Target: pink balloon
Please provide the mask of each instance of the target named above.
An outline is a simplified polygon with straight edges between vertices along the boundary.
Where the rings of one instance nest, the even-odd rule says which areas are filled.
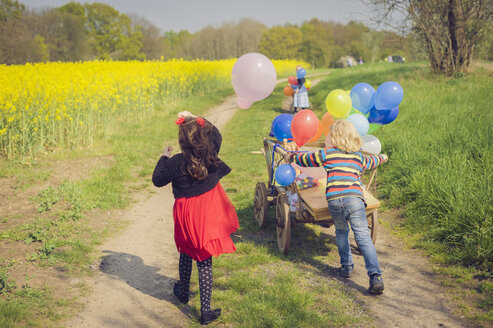
[[[327,173],[323,167],[301,167],[298,165],[294,163],[291,164],[291,165],[305,175],[315,179],[326,179],[327,177]]]
[[[291,130],[294,140],[299,147],[302,146],[316,134],[319,124],[318,117],[310,110],[302,110],[293,117],[291,124]]]
[[[237,102],[239,107],[242,109],[246,109],[250,107],[251,106],[253,102],[249,100],[247,100],[243,98],[238,98]]]
[[[270,95],[274,89],[276,84],[277,76],[275,68],[271,61],[264,55],[257,53],[249,53],[240,57],[234,64],[232,72],[232,81],[233,87],[238,97],[238,104],[241,108],[245,109],[251,106],[254,101],[258,101],[263,99]]]

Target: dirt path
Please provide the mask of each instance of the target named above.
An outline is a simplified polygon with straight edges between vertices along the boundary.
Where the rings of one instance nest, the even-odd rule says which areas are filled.
[[[196,318],[196,314],[185,313],[187,307],[180,307],[172,292],[172,285],[178,278],[178,257],[173,239],[172,207],[174,202],[170,186],[157,189],[151,197],[143,197],[129,209],[113,212],[122,219],[130,222],[128,228],[120,235],[108,241],[99,248],[103,253],[99,270],[95,270],[94,276],[87,280],[93,292],[85,299],[85,309],[65,325],[69,327],[186,327],[190,317]],[[353,277],[345,281],[349,289],[360,291],[364,302],[374,318],[377,327],[462,327],[466,325],[451,313],[450,306],[441,288],[428,268],[426,260],[405,249],[399,240],[391,236],[386,229],[380,226],[377,245],[377,249],[384,275],[386,289],[384,295],[377,297],[372,297],[367,294],[368,279],[366,275],[362,256],[355,254],[356,270]],[[230,96],[220,105],[210,110],[205,116],[221,130],[237,111],[236,96]],[[389,212],[382,216],[384,220],[395,220],[395,213]],[[327,233],[334,235],[333,227]],[[313,86],[320,80],[313,80]]]

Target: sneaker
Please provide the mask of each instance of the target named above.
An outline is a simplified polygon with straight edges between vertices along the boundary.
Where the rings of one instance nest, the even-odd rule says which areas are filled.
[[[340,269],[339,270],[340,275],[345,278],[349,278],[353,272],[354,270],[354,263],[350,265],[342,265]]]
[[[373,295],[379,295],[383,293],[384,289],[384,285],[382,276],[379,274],[374,274],[370,277],[370,281],[369,293]]]
[[[173,292],[177,297],[181,303],[186,304],[188,303],[189,299],[189,293],[187,293],[185,294],[182,289],[180,282],[176,282],[174,285]]]
[[[220,308],[209,311],[206,311],[201,313],[200,321],[201,325],[206,325],[217,319],[221,314],[221,310]]]

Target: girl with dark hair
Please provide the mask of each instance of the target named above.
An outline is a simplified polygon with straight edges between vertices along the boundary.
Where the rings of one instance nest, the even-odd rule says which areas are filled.
[[[222,137],[217,128],[209,122],[188,112],[180,112],[176,123],[179,127],[179,142],[182,153],[171,156],[172,148],[167,147],[156,165],[152,178],[153,184],[157,187],[162,187],[171,182],[175,201],[173,210],[174,224],[174,236],[177,249],[180,254],[179,267],[180,280],[174,285],[173,291],[181,303],[188,304],[189,296],[189,286],[192,267],[192,259],[196,261],[199,274],[199,284],[201,304],[200,324],[207,324],[218,318],[221,313],[221,309],[211,310],[210,306],[212,289],[212,256],[216,257],[224,253],[231,253],[237,251],[230,235],[239,228],[236,211],[221,185],[218,181],[232,170],[217,157],[221,145]]]

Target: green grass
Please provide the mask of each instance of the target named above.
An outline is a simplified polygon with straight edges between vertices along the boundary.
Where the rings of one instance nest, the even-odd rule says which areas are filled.
[[[444,262],[469,265],[488,270],[493,270],[493,204],[490,199],[493,191],[491,163],[493,159],[491,151],[493,119],[490,109],[490,96],[493,89],[493,77],[491,72],[480,70],[471,75],[448,78],[431,75],[425,67],[414,65],[367,65],[348,70],[340,70],[315,87],[313,101],[320,111],[324,110],[324,101],[328,91],[337,88],[349,89],[358,82],[366,82],[376,86],[388,80],[398,81],[404,89],[404,99],[400,106],[399,115],[395,122],[381,127],[375,134],[382,143],[382,151],[389,154],[390,162],[381,168],[380,196],[387,198],[390,206],[399,207],[405,205],[406,225],[412,231],[423,235],[423,242],[437,242],[442,245]]]

